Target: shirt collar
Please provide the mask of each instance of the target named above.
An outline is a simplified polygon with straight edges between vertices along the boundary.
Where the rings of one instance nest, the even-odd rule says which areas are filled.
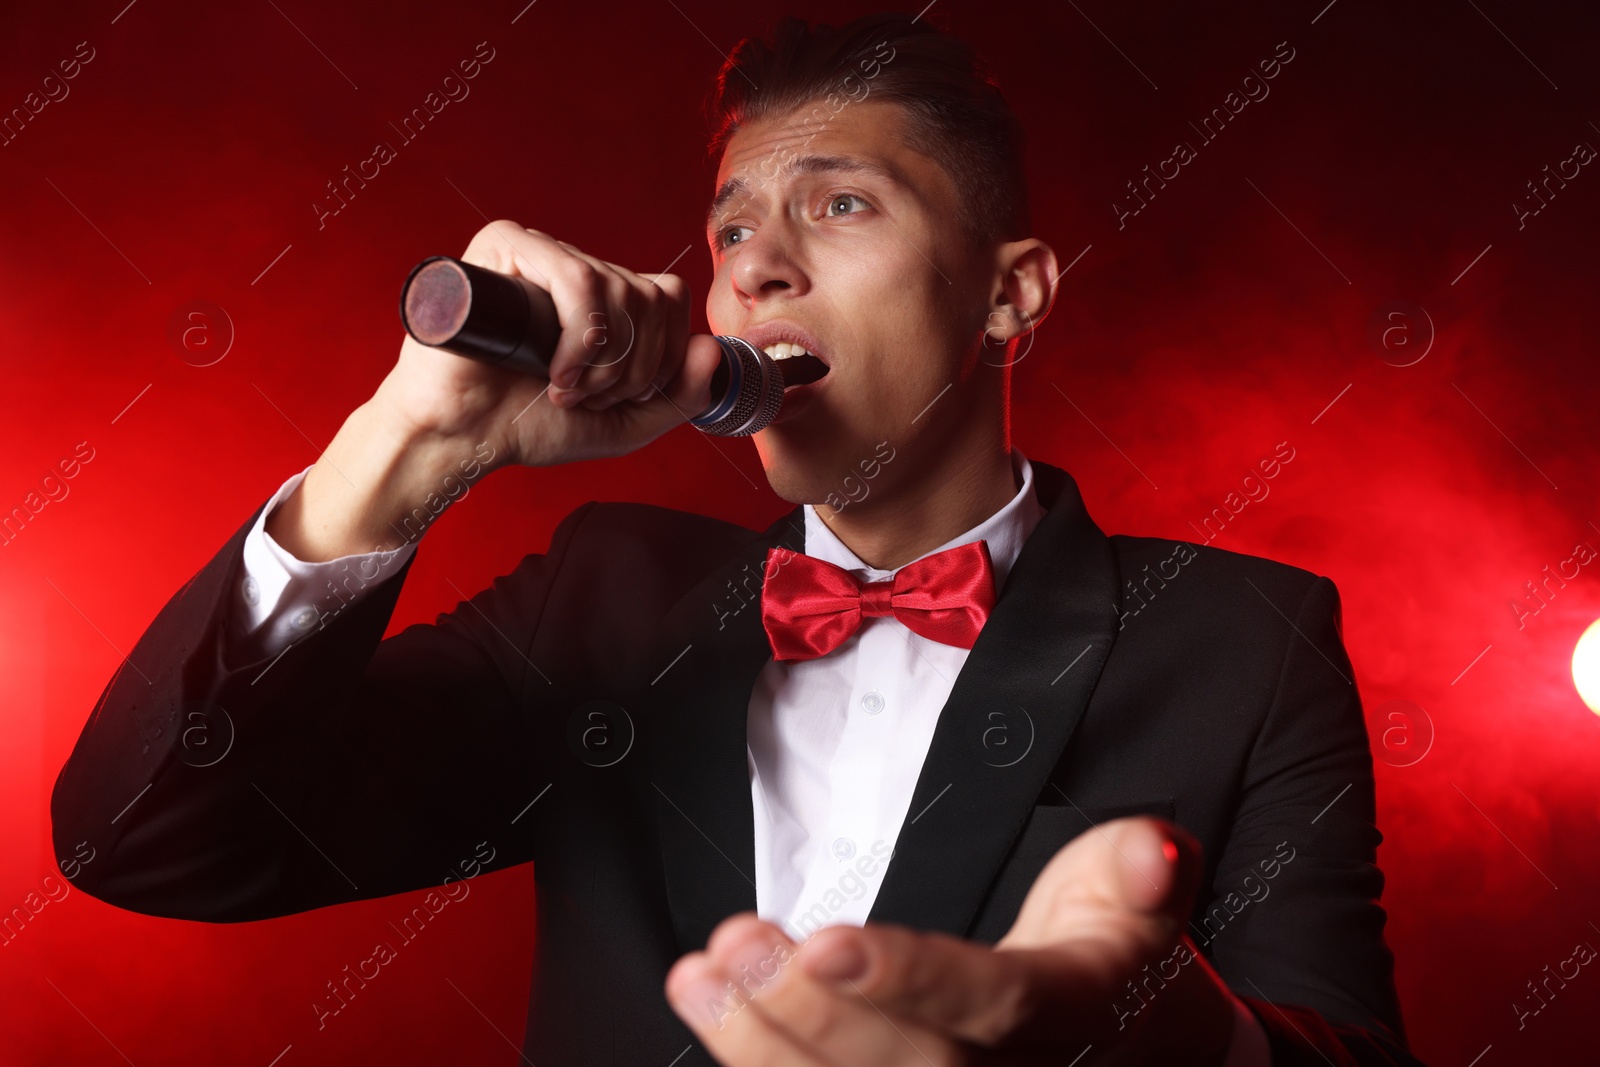
[[[1013,448],[1011,454],[1013,470],[1022,483],[1014,497],[999,510],[979,524],[924,554],[917,559],[971,542],[982,540],[987,542],[993,568],[995,590],[1000,590],[1023,544],[1045,514],[1037,500],[1030,463],[1020,450]],[[857,557],[825,524],[811,504],[804,504],[805,527],[804,544],[805,554],[845,569],[864,581],[881,581],[892,577],[899,568],[887,570],[870,567]]]

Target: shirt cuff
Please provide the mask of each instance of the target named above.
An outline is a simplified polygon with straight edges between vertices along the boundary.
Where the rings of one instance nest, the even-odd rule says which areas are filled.
[[[303,562],[276,542],[264,529],[266,520],[278,505],[292,495],[312,468],[308,467],[287,479],[262,509],[243,543],[241,574],[235,596],[234,633],[236,640],[253,642],[259,654],[271,655],[316,629],[325,620],[356,601],[362,594],[394,573],[414,552],[419,541],[409,541],[394,550],[352,554],[327,561]]]
[[[1233,1032],[1228,1054],[1221,1067],[1271,1067],[1271,1052],[1264,1028],[1254,1014],[1239,997],[1229,992],[1234,1011]]]

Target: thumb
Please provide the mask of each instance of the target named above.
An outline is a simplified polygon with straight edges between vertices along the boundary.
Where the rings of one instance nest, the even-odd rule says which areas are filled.
[[[604,409],[608,415],[620,415],[624,421],[623,437],[631,448],[637,448],[696,416],[710,406],[710,381],[721,361],[720,345],[709,335],[692,335],[688,342],[684,359],[675,375],[664,386],[654,385],[639,397]]]
[[[721,346],[711,335],[697,334],[689,337],[684,359],[674,377],[645,401],[633,406],[636,418],[659,433],[695,417],[711,405],[711,380],[721,361]]]
[[[1111,820],[1083,832],[1055,854],[1032,886],[1012,927],[1000,944],[1010,947],[1036,947],[1094,933],[1108,912],[1117,914],[1160,939],[1183,930],[1203,876],[1202,850],[1197,840],[1184,829],[1164,819],[1142,816]]]
[[[1175,919],[1180,927],[1186,922],[1203,878],[1202,848],[1197,840],[1186,830],[1166,820],[1152,817],[1135,817],[1124,821],[1130,825],[1119,827],[1119,846],[1126,862],[1116,867],[1121,898],[1130,908]]]

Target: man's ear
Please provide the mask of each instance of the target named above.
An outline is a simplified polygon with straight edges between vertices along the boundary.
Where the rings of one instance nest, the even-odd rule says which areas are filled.
[[[995,277],[985,339],[987,344],[999,347],[1037,327],[1053,305],[1058,289],[1057,259],[1050,246],[1037,237],[1002,243],[995,247]]]

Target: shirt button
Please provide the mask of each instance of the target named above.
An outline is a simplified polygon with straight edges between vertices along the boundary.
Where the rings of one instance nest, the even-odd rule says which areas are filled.
[[[317,622],[317,614],[314,608],[305,608],[292,619],[292,625],[299,630],[308,630]]]
[[[243,585],[243,594],[247,602],[253,606],[259,604],[259,591],[258,584],[254,576],[247,575],[244,580]]]
[[[842,837],[835,840],[832,847],[836,857],[841,860],[848,860],[855,854],[855,847],[853,841],[847,838]]]
[[[861,697],[861,707],[869,714],[875,715],[882,711],[885,705],[884,697],[876,691],[869,691]]]

